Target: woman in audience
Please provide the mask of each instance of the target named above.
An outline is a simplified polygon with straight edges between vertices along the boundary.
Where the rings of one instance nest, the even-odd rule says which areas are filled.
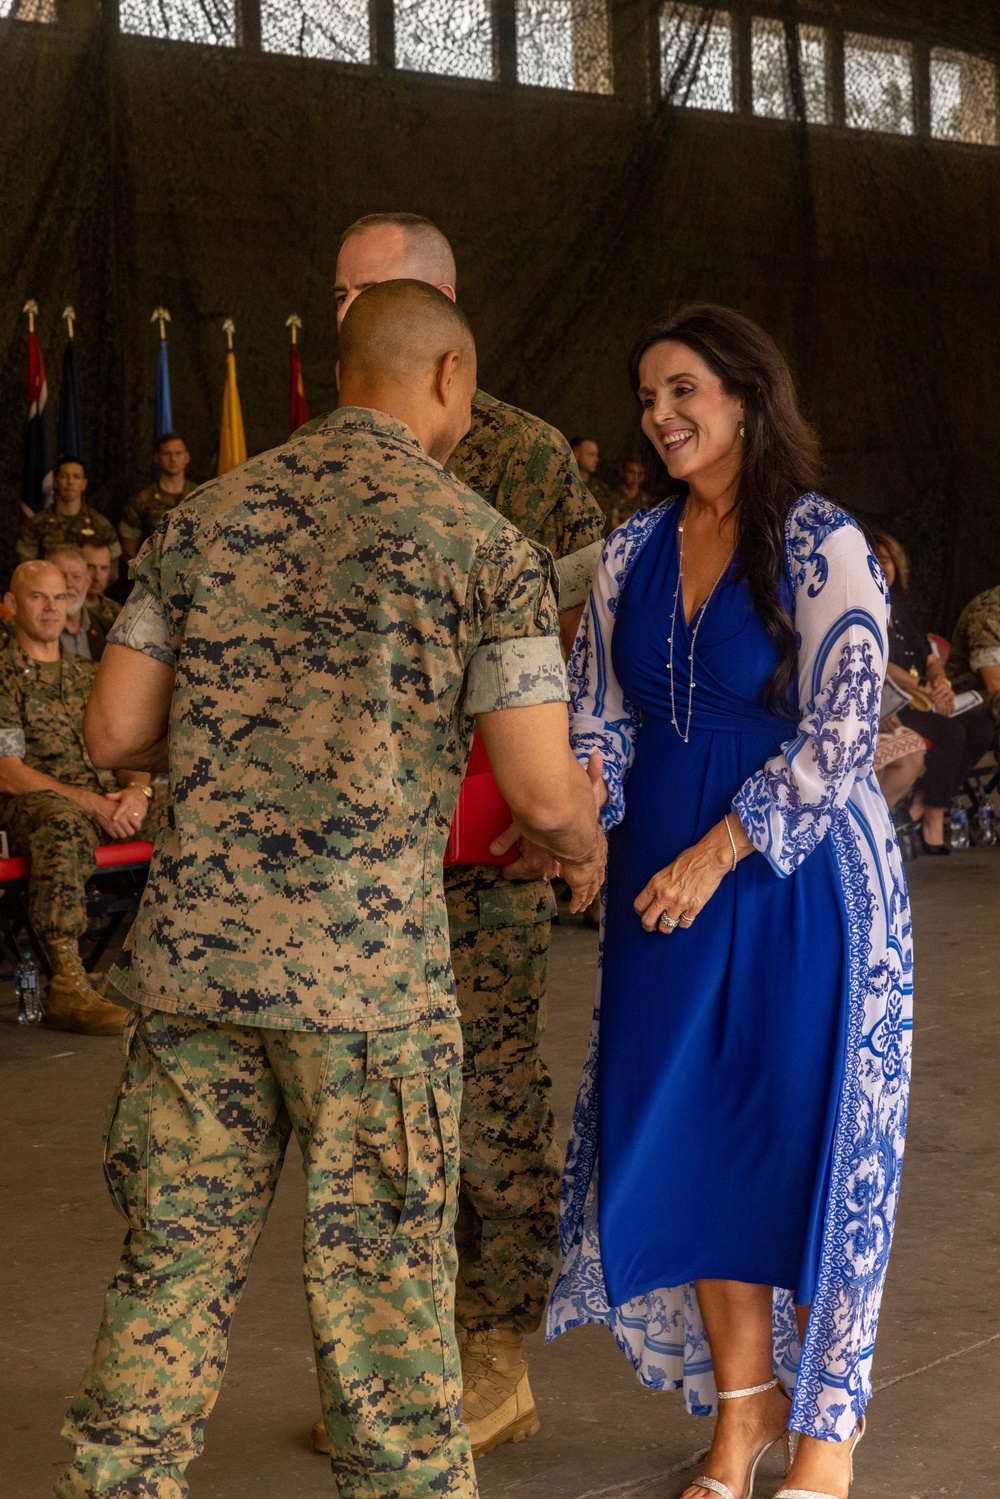
[[[633,348],[629,367],[665,503],[639,512],[611,536],[569,662],[572,736],[576,755],[603,754],[602,822],[610,831],[600,1001],[567,1159],[562,1230],[563,1266],[550,1311],[550,1333],[595,1320],[608,1324],[647,1385],[685,1388],[690,1411],[719,1414],[710,1452],[683,1499],[747,1499],[759,1458],[791,1429],[801,1433],[786,1492],[847,1499],[852,1451],[864,1429],[873,1344],[897,1198],[907,1094],[911,957],[905,880],[891,821],[871,771],[888,639],[885,581],[856,522],[814,492],[818,454],[780,351],[754,323],[722,308],[700,307],[651,325]]]
[[[929,742],[924,773],[916,785],[909,813],[921,828],[921,845],[927,854],[944,855],[950,852],[944,838],[944,814],[967,776],[993,742],[995,730],[991,716],[978,706],[955,715],[955,699],[942,662],[932,649],[926,633],[917,620],[908,596],[909,566],[905,552],[898,540],[882,532],[874,534],[874,548],[890,589],[891,609],[888,676],[915,700],[897,713],[901,723]]]
[[[920,735],[904,726],[896,714],[890,714],[880,720],[874,759],[876,777],[890,811],[910,795],[924,771],[926,763],[926,744]]]

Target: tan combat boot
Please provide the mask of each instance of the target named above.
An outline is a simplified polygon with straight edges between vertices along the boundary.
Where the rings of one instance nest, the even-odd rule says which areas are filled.
[[[497,1329],[469,1332],[462,1346],[463,1398],[462,1417],[469,1430],[473,1457],[476,1461],[499,1445],[508,1442],[518,1442],[538,1432],[540,1425],[528,1379],[527,1365],[521,1356],[522,1334]]]
[[[314,1451],[327,1455],[331,1455],[332,1449],[330,1440],[325,1427],[324,1421],[321,1419],[316,1421],[312,1430],[312,1443]]]
[[[67,938],[50,941],[46,944],[53,970],[44,1006],[45,1024],[51,1028],[92,1035],[112,1035],[120,1033],[131,1012],[105,999],[92,985],[82,964],[76,939]]]

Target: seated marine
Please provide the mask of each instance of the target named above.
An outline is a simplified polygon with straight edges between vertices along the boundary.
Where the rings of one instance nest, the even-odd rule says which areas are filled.
[[[97,1035],[119,1033],[129,1012],[106,999],[94,986],[82,963],[78,944],[87,927],[85,884],[93,870],[97,846],[115,840],[151,836],[150,828],[163,814],[158,805],[150,815],[154,792],[147,773],[97,771],[88,755],[83,738],[83,715],[97,666],[80,656],[60,652],[59,640],[66,624],[67,588],[62,572],[50,561],[23,562],[15,571],[4,603],[13,618],[13,629],[0,649],[0,825],[7,830],[12,853],[30,855],[29,919],[48,956],[53,971],[44,1010],[50,1027]]]

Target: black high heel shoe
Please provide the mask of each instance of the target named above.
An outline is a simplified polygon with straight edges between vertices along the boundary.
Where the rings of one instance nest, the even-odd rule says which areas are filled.
[[[930,844],[927,841],[921,828],[920,837],[920,844],[922,852],[928,855],[937,856],[950,855],[951,851],[950,847],[946,843],[938,844]]]

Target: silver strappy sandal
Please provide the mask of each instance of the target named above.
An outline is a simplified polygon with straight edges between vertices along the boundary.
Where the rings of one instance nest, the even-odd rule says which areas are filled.
[[[836,1496],[812,1490],[783,1488],[775,1495],[775,1499],[836,1499]],[[853,1485],[854,1478],[853,1459],[855,1450],[865,1434],[866,1426],[866,1420],[863,1414],[859,1420],[857,1428],[851,1442],[850,1455],[850,1473],[849,1484]]]
[[[750,1464],[746,1489],[742,1495],[736,1496],[729,1487],[720,1481],[704,1475],[692,1481],[691,1487],[702,1487],[724,1499],[752,1499],[757,1469],[763,1458],[779,1444],[784,1446],[786,1476],[791,1465],[790,1444],[790,1433],[786,1430],[779,1437],[768,1443],[757,1453]],[[770,1382],[749,1388],[733,1391],[717,1391],[717,1397],[720,1401],[751,1396],[767,1392],[780,1386],[781,1382],[777,1377]],[[786,1491],[790,1494],[797,1491]]]

